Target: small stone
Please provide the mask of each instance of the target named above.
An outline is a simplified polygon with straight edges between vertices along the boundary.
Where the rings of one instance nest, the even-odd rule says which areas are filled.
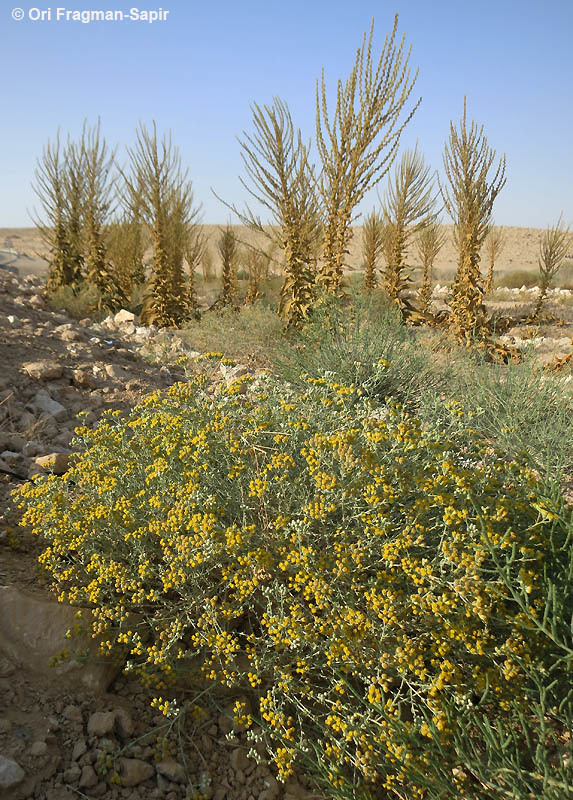
[[[72,375],[74,384],[79,388],[88,389],[93,389],[97,388],[97,381],[91,371],[79,368],[73,371]]]
[[[187,778],[184,767],[179,763],[172,759],[166,759],[156,765],[157,772],[164,777],[173,782],[180,783],[185,783]]]
[[[113,318],[113,321],[118,324],[123,323],[133,322],[135,318],[134,314],[124,309],[119,310]]]
[[[43,412],[49,415],[58,421],[63,420],[68,414],[67,409],[60,403],[52,398],[46,391],[42,390],[36,394],[30,402],[25,407],[34,412]]]
[[[72,761],[77,761],[86,753],[87,749],[87,745],[85,739],[79,739],[75,744],[72,753]]]
[[[93,736],[102,737],[112,733],[115,725],[115,712],[94,712],[89,718],[87,730],[89,736]]]
[[[34,757],[40,757],[46,754],[48,750],[48,746],[46,742],[40,741],[36,741],[30,746],[29,750],[29,754]]]
[[[241,748],[237,748],[231,752],[230,758],[230,762],[232,767],[236,772],[239,770],[244,772],[251,764],[251,760],[247,756],[245,750]]]
[[[0,454],[0,464],[4,464],[3,468],[10,472],[11,472],[20,477],[27,477],[29,468],[29,462],[27,458],[20,453],[17,453],[13,451],[5,451]]]
[[[0,756],[0,789],[8,789],[20,783],[25,778],[25,773],[18,763],[1,755]]]
[[[77,722],[82,722],[82,712],[80,707],[76,705],[71,704],[66,706],[63,710],[62,714],[68,721]]]
[[[61,364],[54,360],[44,360],[46,361],[33,362],[29,362],[22,364],[22,367],[30,377],[45,381],[55,380],[61,377],[63,372],[63,368]]]
[[[69,454],[63,453],[51,453],[51,454],[35,458],[34,463],[38,466],[47,471],[52,472],[56,475],[62,475],[69,469]]]
[[[119,736],[123,739],[127,739],[133,734],[134,726],[132,718],[128,710],[124,708],[119,708],[114,711],[115,717],[115,727]]]
[[[5,734],[9,732],[11,730],[12,724],[11,720],[7,718],[0,718],[0,734]]]
[[[155,770],[153,766],[147,762],[139,759],[127,758],[119,758],[121,782],[123,786],[128,787],[135,786],[151,778],[155,774]]]
[[[120,380],[128,381],[132,376],[129,372],[118,366],[113,364],[105,365],[105,371],[109,377]]]
[[[63,772],[63,777],[65,782],[72,784],[78,782],[82,773],[82,768],[76,763],[72,763],[70,767]]]
[[[30,297],[28,302],[33,308],[42,309],[45,307],[45,301],[39,294],[35,294]]]
[[[87,765],[82,768],[79,783],[79,788],[88,788],[96,786],[98,782],[98,778],[96,773],[94,769],[91,765]]]

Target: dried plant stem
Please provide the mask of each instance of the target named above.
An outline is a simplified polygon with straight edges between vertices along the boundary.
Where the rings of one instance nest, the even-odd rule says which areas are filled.
[[[338,81],[335,110],[331,121],[328,112],[324,71],[316,89],[316,142],[322,165],[322,172],[319,187],[325,220],[322,266],[317,276],[318,283],[329,291],[338,292],[342,284],[344,262],[351,236],[351,226],[354,210],[367,191],[378,183],[388,171],[395,157],[402,131],[412,117],[420,102],[400,121],[401,115],[413,88],[418,73],[412,79],[408,66],[410,51],[404,53],[404,38],[396,45],[396,35],[398,18],[396,14],[392,31],[386,38],[375,69],[372,60],[373,22],[368,39],[364,34],[362,46],[358,49],[354,66],[346,82]]]
[[[450,324],[455,337],[469,345],[475,335],[479,336],[485,329],[486,315],[483,299],[484,290],[479,269],[481,248],[490,226],[493,203],[505,183],[505,156],[501,157],[492,178],[488,176],[495,160],[495,151],[489,147],[482,127],[478,128],[474,121],[468,129],[466,118],[466,101],[464,97],[464,110],[459,130],[450,122],[450,136],[444,150],[444,169],[449,186],[440,185],[444,205],[454,222],[454,236],[458,251],[458,267],[452,287],[450,303]]]

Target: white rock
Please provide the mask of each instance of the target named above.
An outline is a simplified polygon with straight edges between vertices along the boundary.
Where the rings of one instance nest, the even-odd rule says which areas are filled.
[[[134,314],[124,309],[119,310],[112,319],[117,323],[124,323],[133,322],[135,318]]]
[[[63,368],[59,362],[54,360],[44,360],[46,361],[33,362],[29,362],[22,364],[22,367],[30,377],[46,381],[58,379],[62,376]]]
[[[33,398],[31,402],[26,405],[26,408],[34,412],[42,412],[51,416],[56,420],[59,421],[63,420],[68,414],[67,409],[62,404],[55,400],[45,391],[41,389]]]
[[[23,780],[25,776],[25,773],[18,763],[1,755],[0,756],[0,789],[8,789],[15,786]]]

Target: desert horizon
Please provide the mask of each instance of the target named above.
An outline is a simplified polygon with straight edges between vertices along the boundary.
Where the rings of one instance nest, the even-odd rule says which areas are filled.
[[[496,262],[496,273],[501,274],[516,270],[536,270],[538,266],[539,248],[544,229],[538,228],[500,225],[495,227],[503,232],[505,243],[504,247]],[[37,228],[31,227],[0,227],[0,249],[5,248],[7,240],[12,242],[13,247],[20,255],[15,265],[21,274],[44,274],[48,267],[46,258],[47,252]],[[457,255],[452,236],[453,224],[446,224],[442,226],[447,232],[447,239],[435,262],[434,274],[435,280],[446,280],[452,277],[457,265]],[[361,225],[354,225],[347,262],[348,271],[361,270]],[[211,255],[215,272],[219,273],[216,240],[218,232],[225,227],[225,223],[200,225],[207,237],[207,248]],[[244,225],[231,225],[239,240],[247,244],[264,247],[265,237],[254,232]],[[413,245],[409,247],[407,257],[407,265],[414,268],[420,264]],[[482,260],[482,268],[486,267],[485,254]],[[151,248],[145,254],[151,256]],[[573,258],[573,250],[568,257]]]

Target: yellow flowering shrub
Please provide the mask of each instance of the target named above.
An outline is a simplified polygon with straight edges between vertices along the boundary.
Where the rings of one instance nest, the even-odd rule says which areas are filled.
[[[245,394],[237,394],[237,383],[211,396],[201,376],[151,395],[129,414],[107,413],[96,430],[78,429],[76,445],[83,450],[65,476],[43,476],[19,490],[23,521],[47,541],[40,561],[50,572],[60,600],[92,609],[94,635],[103,636],[105,646],[129,650],[125,666],[158,690],[157,706],[169,714],[174,705],[159,693],[199,662],[205,685],[224,685],[252,698],[252,715],[237,712],[245,727],[260,725],[281,779],[286,779],[298,761],[328,787],[328,797],[424,797],[423,776],[432,753],[454,769],[458,730],[451,703],[463,713],[479,704],[498,716],[520,701],[528,664],[551,664],[553,642],[531,622],[544,612],[542,575],[553,568],[569,540],[560,505],[545,496],[528,464],[510,460],[478,438],[455,403],[450,412],[459,423],[447,439],[440,431],[428,431],[397,404],[377,405],[356,387],[337,384],[327,375],[308,379],[303,391],[265,377]],[[471,797],[472,777],[460,771],[455,783]]]

